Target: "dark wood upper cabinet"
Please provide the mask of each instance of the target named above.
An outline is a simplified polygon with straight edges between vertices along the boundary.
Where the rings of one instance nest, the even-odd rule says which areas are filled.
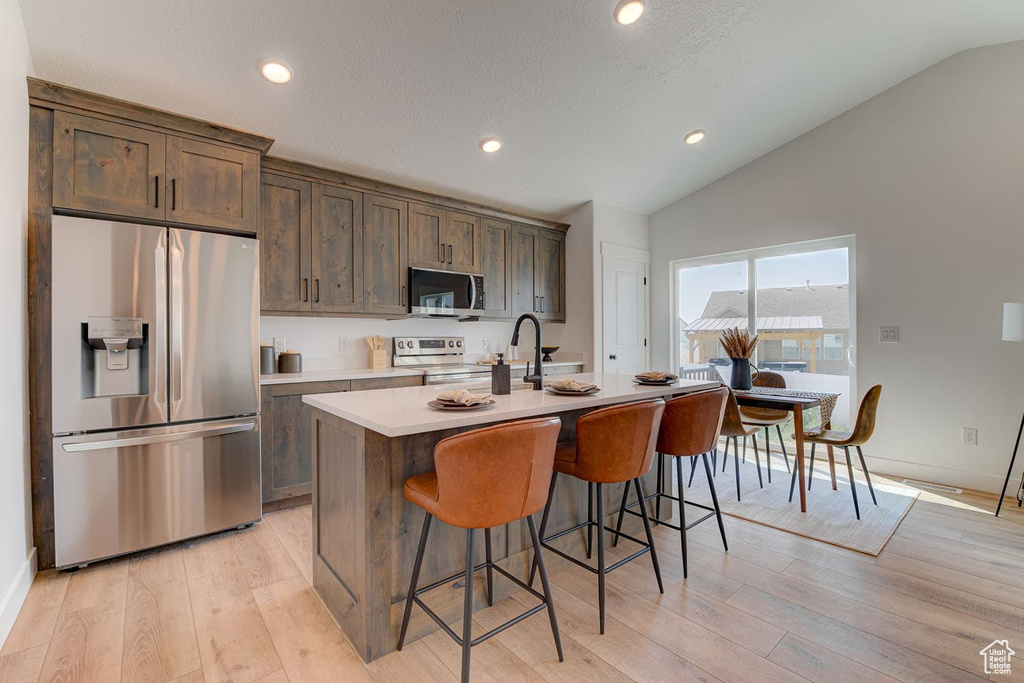
[[[564,234],[537,229],[536,247],[537,251],[537,292],[539,299],[538,317],[543,320],[554,321],[565,321],[564,296],[564,258],[565,238]]]
[[[161,220],[165,217],[164,184],[166,136],[161,133],[57,110],[54,114],[53,168],[53,205],[60,208],[132,217]]]
[[[260,161],[257,153],[226,146],[177,137],[168,137],[166,151],[167,173],[167,218],[177,222],[242,231],[257,232],[258,226]]]
[[[312,276],[313,280],[312,310],[324,312],[361,312],[363,308],[363,199],[361,193],[327,185],[313,184],[313,196]]]
[[[447,262],[447,249],[441,245],[445,243],[446,219],[446,210],[420,204],[409,203],[409,265],[416,268],[444,269]]]
[[[517,316],[523,313],[535,313],[539,308],[539,302],[536,290],[536,233],[533,229],[517,226],[513,229],[512,242],[512,252],[513,300],[513,313]]]
[[[519,225],[513,227],[513,310],[514,314],[532,313],[542,320],[564,322],[565,318],[565,236],[561,233]]]
[[[512,264],[511,253],[512,227],[510,223],[484,217],[481,221],[481,269],[484,276],[485,304],[485,316],[489,318],[507,318],[512,316]]]
[[[470,215],[448,211],[445,237],[447,254],[446,263],[449,270],[468,273],[481,273],[481,233],[480,218]]]
[[[364,223],[363,252],[364,312],[391,315],[403,315],[408,311],[407,284],[409,235],[407,202],[369,194],[363,194],[363,219]]]
[[[310,291],[312,276],[312,188],[310,182],[288,177],[264,174],[262,181],[262,220],[259,234],[261,255],[261,310],[269,312],[308,312],[312,310]]]

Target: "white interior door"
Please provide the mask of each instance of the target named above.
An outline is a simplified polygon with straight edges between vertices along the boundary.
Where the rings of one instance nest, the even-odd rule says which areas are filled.
[[[603,371],[609,373],[627,374],[632,375],[646,370],[648,366],[647,323],[647,279],[648,263],[644,260],[637,260],[606,254],[603,258]]]

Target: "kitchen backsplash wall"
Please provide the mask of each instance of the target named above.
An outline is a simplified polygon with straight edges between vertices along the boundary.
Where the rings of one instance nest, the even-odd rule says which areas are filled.
[[[273,337],[285,337],[288,347],[303,354],[303,370],[363,368],[368,366],[367,348],[363,337],[379,334],[387,339],[387,348],[390,366],[392,350],[391,339],[396,336],[460,336],[465,338],[467,361],[481,360],[487,352],[483,346],[486,338],[491,353],[504,352],[513,332],[514,322],[479,321],[462,323],[448,320],[420,319],[391,320],[352,318],[322,318],[262,316],[260,338],[262,343],[273,344]],[[520,359],[531,359],[533,355],[534,330],[528,322],[523,324],[519,352]],[[542,324],[543,344],[559,345],[565,324]],[[563,361],[578,360],[581,354],[561,349],[553,358]]]

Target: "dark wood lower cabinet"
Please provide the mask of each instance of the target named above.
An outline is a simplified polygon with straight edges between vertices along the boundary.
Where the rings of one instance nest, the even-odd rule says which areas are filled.
[[[369,378],[352,380],[265,385],[261,387],[262,498],[264,506],[281,501],[287,506],[289,499],[295,499],[295,504],[301,504],[312,491],[312,449],[309,421],[302,399],[303,395],[390,388],[422,385],[423,377],[411,376]]]

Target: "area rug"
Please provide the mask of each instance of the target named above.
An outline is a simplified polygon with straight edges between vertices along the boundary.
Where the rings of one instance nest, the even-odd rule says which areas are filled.
[[[875,477],[873,481],[878,504],[874,505],[861,472],[855,469],[861,518],[856,520],[844,456],[841,450],[836,453],[837,490],[832,490],[826,458],[816,458],[813,484],[807,495],[807,513],[800,513],[798,492],[794,491],[793,502],[789,503],[790,476],[780,458],[772,457],[772,483],[768,481],[762,452],[762,474],[764,486],[760,487],[751,449],[748,449],[747,462],[740,465],[741,499],[737,501],[734,464],[731,452],[723,474],[722,470],[721,449],[714,481],[723,513],[750,521],[874,556],[879,554],[919,495],[917,490]],[[699,464],[691,486],[686,489],[686,498],[695,502],[710,503],[710,495],[703,466]],[[684,473],[687,481],[690,473],[689,463],[684,463]],[[688,505],[687,513],[694,516],[698,511]]]

